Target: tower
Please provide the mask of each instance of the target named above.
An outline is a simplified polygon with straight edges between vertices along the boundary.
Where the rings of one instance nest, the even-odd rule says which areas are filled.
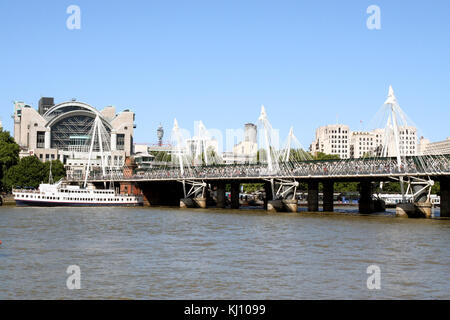
[[[160,125],[157,130],[158,144],[158,146],[162,146],[162,141],[164,134],[164,130],[161,124]]]

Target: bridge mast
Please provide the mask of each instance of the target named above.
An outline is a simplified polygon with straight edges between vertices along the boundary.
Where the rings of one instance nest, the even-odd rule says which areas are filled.
[[[86,188],[87,184],[87,182],[90,172],[91,161],[92,155],[95,139],[96,130],[97,124],[99,120],[99,116],[97,115],[94,121],[94,123],[92,131],[90,149],[88,159],[88,163],[85,172],[84,188]]]
[[[397,112],[399,112],[399,108],[398,103],[393,90],[392,86],[389,86],[389,91],[387,100],[385,101],[385,105],[390,105],[390,113],[389,117],[388,122],[389,123],[389,119],[392,120],[392,124],[394,136],[395,147],[396,151],[397,165],[399,172],[401,169],[402,163],[400,151],[400,147],[399,128],[397,118]],[[402,199],[405,200],[405,195],[403,181],[403,177],[400,177],[400,184],[402,196]],[[389,127],[389,126],[385,130],[385,134]]]
[[[182,140],[180,139],[179,128],[178,123],[176,119],[174,119],[174,124],[173,131],[176,141],[177,147],[176,145],[176,150],[179,162],[180,171],[182,176],[184,176],[184,169],[182,157],[181,152],[182,152],[181,148]]]
[[[261,108],[261,113],[259,119],[262,122],[264,130],[264,134],[266,151],[267,156],[268,168],[271,173],[274,169],[272,156],[271,149],[271,140],[269,136],[272,132],[270,132],[272,128],[268,122],[268,120],[264,105],[262,105]]]

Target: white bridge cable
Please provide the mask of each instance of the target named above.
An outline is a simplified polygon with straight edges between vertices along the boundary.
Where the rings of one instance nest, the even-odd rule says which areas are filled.
[[[378,174],[386,176],[398,176],[404,174],[422,174],[435,175],[448,174],[450,170],[450,156],[437,153],[419,155],[418,145],[419,129],[400,107],[391,87],[386,102],[378,111],[369,128],[362,132],[356,132],[358,139],[363,137],[372,139],[366,139],[361,157],[359,147],[353,159],[314,161],[310,153],[305,151],[291,128],[286,141],[280,150],[276,143],[278,138],[269,120],[266,110],[262,105],[258,123],[259,146],[258,155],[258,163],[245,163],[225,166],[221,157],[210,144],[213,137],[202,121],[198,122],[195,137],[188,137],[183,135],[186,130],[182,130],[175,119],[170,141],[172,148],[169,152],[161,152],[158,156],[158,161],[146,171],[135,177],[137,179],[176,179],[185,181],[191,179],[251,177],[272,178],[278,177],[289,178],[315,176],[352,176]],[[98,119],[97,138],[91,133],[94,140],[89,141],[90,153],[97,152],[110,156],[109,161],[101,157],[103,174],[110,177],[121,178],[124,168],[120,168],[120,172],[105,168],[111,165],[110,134]],[[414,139],[405,139],[407,130],[415,128]],[[406,154],[406,146],[416,145],[414,154]]]

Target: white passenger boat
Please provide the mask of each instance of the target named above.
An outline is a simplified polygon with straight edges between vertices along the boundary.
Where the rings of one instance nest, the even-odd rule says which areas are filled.
[[[88,186],[88,179],[91,168],[92,153],[95,141],[98,140],[99,148],[101,152],[102,171],[105,176],[106,169],[106,163],[101,133],[103,129],[99,116],[97,116],[94,122],[91,137],[89,156],[85,176],[83,187],[64,184],[62,178],[58,183],[53,183],[52,172],[52,162],[50,162],[49,179],[49,184],[41,183],[38,190],[22,189],[14,189],[13,192],[15,201],[17,206],[95,206],[143,206],[143,195],[138,195],[122,194],[113,189],[97,189]],[[110,185],[113,185],[113,181],[110,181]]]
[[[40,184],[38,190],[18,189],[13,190],[14,197],[17,206],[43,206],[47,207],[62,206],[142,206],[144,198],[140,195],[136,195],[118,194],[115,190],[107,189],[82,188],[78,186],[66,185],[61,180],[57,183],[53,184]]]

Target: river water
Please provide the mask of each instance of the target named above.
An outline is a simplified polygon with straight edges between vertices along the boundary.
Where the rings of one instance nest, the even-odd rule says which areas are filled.
[[[214,210],[142,208],[30,208],[0,207],[0,288],[0,299],[280,299],[436,299],[450,299],[450,219],[406,219],[393,217],[392,211],[382,214],[361,216],[352,210],[332,214],[304,213],[269,214],[259,210]],[[67,267],[75,264],[81,269],[81,290],[69,290],[66,285]],[[370,264],[380,267],[380,289],[369,290],[367,286],[367,268]]]

